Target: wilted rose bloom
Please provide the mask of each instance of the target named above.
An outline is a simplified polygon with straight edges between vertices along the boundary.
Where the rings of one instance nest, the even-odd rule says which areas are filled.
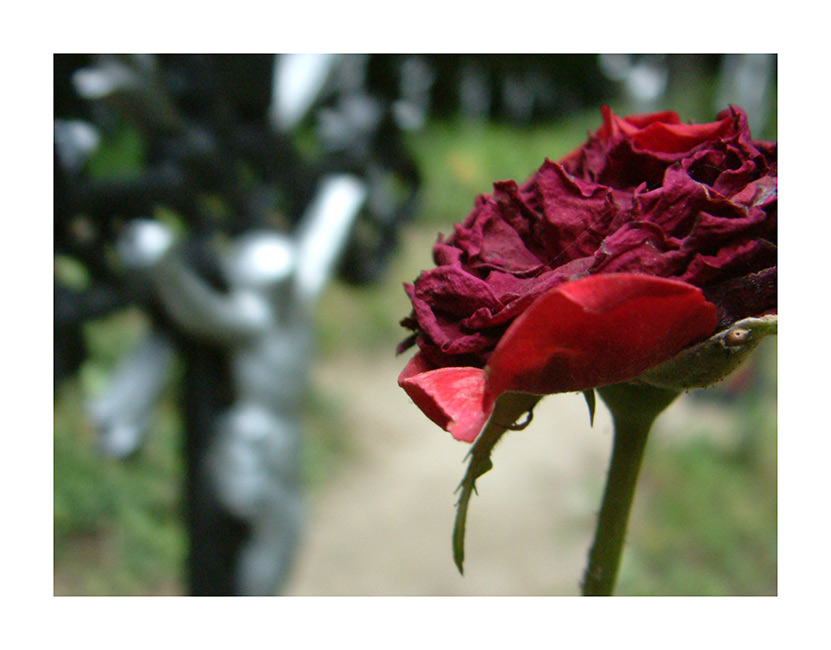
[[[683,124],[675,113],[664,112],[620,118],[604,106],[602,127],[582,146],[558,162],[547,161],[523,186],[511,181],[495,182],[493,194],[479,196],[470,215],[447,239],[440,236],[433,250],[435,265],[406,287],[414,312],[401,323],[415,333],[399,346],[399,352],[417,344],[418,352],[399,377],[399,382],[426,415],[459,439],[473,441],[501,393],[515,391],[539,394],[574,391],[630,380],[688,347],[744,318],[776,313],[776,144],[752,139],[744,112],[734,106],[718,115],[716,122],[697,125]]]

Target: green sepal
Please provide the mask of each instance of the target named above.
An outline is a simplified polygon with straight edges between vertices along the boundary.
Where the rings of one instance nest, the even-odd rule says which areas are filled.
[[[521,393],[505,393],[497,399],[493,413],[467,455],[470,459],[466,473],[457,490],[461,492],[458,502],[453,532],[453,557],[459,572],[463,575],[465,529],[468,505],[475,488],[475,481],[492,468],[491,453],[496,444],[507,431],[519,428],[514,424],[520,416],[531,411],[542,396]]]
[[[729,328],[717,333],[699,344],[689,347],[667,361],[646,371],[636,378],[633,382],[674,390],[684,390],[709,386],[725,378],[741,364],[766,336],[777,334],[777,316],[771,315],[758,318],[747,318],[736,322]]]

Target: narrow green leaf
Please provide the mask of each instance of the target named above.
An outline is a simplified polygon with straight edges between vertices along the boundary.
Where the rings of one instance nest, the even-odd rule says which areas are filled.
[[[491,453],[495,445],[506,431],[516,429],[514,424],[520,416],[530,411],[539,400],[540,396],[521,393],[506,393],[498,398],[494,411],[483,430],[474,443],[468,455],[470,459],[466,473],[457,490],[461,492],[457,505],[457,510],[453,533],[453,555],[455,564],[462,576],[465,551],[465,532],[468,507],[470,499],[476,488],[475,481],[492,468]]]

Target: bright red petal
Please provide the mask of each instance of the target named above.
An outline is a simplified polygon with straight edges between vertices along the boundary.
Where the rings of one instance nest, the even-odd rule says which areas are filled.
[[[450,433],[458,440],[472,442],[480,432],[488,418],[492,409],[483,409],[484,373],[483,369],[472,367],[449,367],[432,369],[418,353],[407,365],[399,376],[398,383],[428,418]]]
[[[604,119],[604,125],[598,132],[598,137],[611,138],[621,133],[630,138],[640,147],[652,152],[679,153],[687,151],[701,143],[730,135],[735,132],[733,118],[729,116],[715,122],[699,124],[683,124],[675,112],[667,111],[623,117],[616,116],[607,105],[601,108]]]
[[[577,391],[632,379],[645,370],[668,359],[690,344],[711,334],[716,324],[716,307],[706,301],[698,288],[682,282],[638,274],[621,273],[590,276],[558,286],[541,296],[511,324],[492,354],[486,368],[485,406],[489,408],[500,393],[511,391],[544,394]]]
[[[733,120],[730,116],[717,122],[694,125],[655,123],[633,135],[633,139],[641,148],[656,152],[673,153],[685,152],[702,143],[730,135],[734,132]]]

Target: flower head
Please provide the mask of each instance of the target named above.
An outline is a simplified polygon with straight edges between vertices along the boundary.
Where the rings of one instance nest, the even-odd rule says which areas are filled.
[[[414,309],[401,323],[414,332],[399,348],[400,352],[415,344],[419,351],[400,375],[399,382],[427,416],[461,440],[473,441],[503,392],[525,392],[539,395],[580,390],[630,380],[741,319],[776,313],[776,144],[752,140],[744,112],[733,106],[709,124],[683,124],[675,113],[665,112],[621,118],[603,107],[603,124],[583,145],[558,162],[545,161],[536,174],[521,186],[513,181],[495,182],[493,194],[479,196],[470,215],[446,238],[440,236],[433,250],[436,268],[425,271],[406,289]]]

